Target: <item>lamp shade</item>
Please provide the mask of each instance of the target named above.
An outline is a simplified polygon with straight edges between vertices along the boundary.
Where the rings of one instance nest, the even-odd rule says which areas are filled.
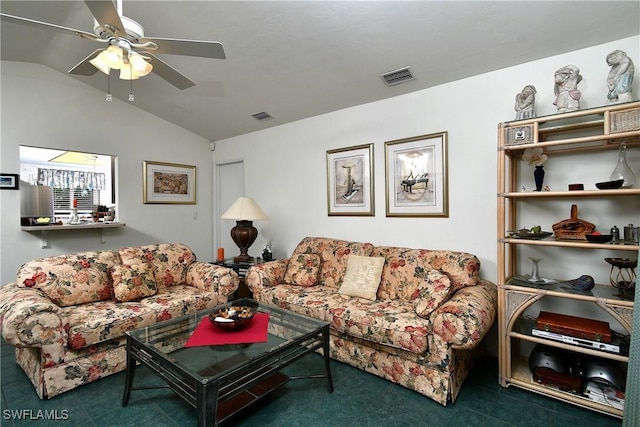
[[[221,217],[222,219],[256,221],[257,220],[263,220],[268,219],[266,215],[251,197],[239,197]]]

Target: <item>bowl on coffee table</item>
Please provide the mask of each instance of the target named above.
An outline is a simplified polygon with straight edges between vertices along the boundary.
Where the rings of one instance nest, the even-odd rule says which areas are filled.
[[[213,325],[223,330],[238,330],[248,325],[251,321],[256,311],[256,308],[250,305],[231,305],[231,306],[219,309],[208,316]]]

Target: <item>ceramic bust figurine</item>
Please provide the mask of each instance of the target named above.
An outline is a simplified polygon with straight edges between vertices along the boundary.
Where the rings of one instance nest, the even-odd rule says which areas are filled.
[[[556,105],[558,112],[566,112],[575,111],[580,109],[579,101],[582,93],[576,88],[582,79],[579,68],[573,65],[568,65],[561,68],[556,71],[554,77],[555,80],[554,91],[556,98],[553,104]]]
[[[521,92],[517,94],[515,98],[516,102],[515,101],[516,120],[526,119],[535,117],[535,100],[536,90],[533,85],[528,85],[523,88]]]
[[[609,90],[607,96],[607,104],[612,104],[632,101],[632,83],[634,76],[634,64],[624,51],[616,50],[608,54],[606,58],[606,62],[611,68],[607,80],[607,85]]]

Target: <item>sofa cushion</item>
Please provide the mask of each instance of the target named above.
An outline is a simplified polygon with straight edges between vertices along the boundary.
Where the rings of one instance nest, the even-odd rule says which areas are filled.
[[[436,270],[430,270],[424,274],[424,279],[419,282],[411,298],[415,312],[420,316],[426,318],[436,309],[449,299],[452,292],[452,287],[450,279],[444,274]]]
[[[148,308],[154,311],[156,316],[156,321],[162,321],[192,313],[219,305],[218,296],[209,292],[203,291],[190,286],[182,285],[168,287],[159,289],[155,295],[143,299],[139,302],[143,307]]]
[[[332,287],[336,289],[340,287],[347,265],[347,257],[351,254],[363,256],[370,256],[374,248],[371,243],[354,242],[328,238],[318,237],[305,237],[293,251],[292,257],[302,253],[314,253],[319,255],[321,259],[321,263],[319,283],[320,285]]]
[[[426,352],[428,348],[427,332],[429,331],[429,320],[417,316],[411,304],[398,300],[380,300],[372,301],[343,295],[330,288],[320,286],[310,287],[302,287],[294,285],[281,284],[277,286],[264,288],[260,294],[260,303],[275,305],[304,315],[329,322],[332,330],[339,335],[347,335],[368,341],[409,351],[418,354]]]
[[[379,298],[404,298],[408,302],[415,288],[413,275],[421,275],[427,271],[435,269],[447,275],[451,281],[454,292],[464,287],[477,285],[479,278],[480,263],[477,257],[469,253],[443,250],[414,249],[395,247],[378,246],[373,251],[372,256],[383,256],[388,260],[383,272],[381,284],[378,293]]]
[[[119,252],[123,264],[129,264],[150,263],[154,268],[156,282],[158,289],[169,286],[179,285],[185,283],[186,273],[189,265],[196,261],[196,257],[189,247],[183,244],[177,243],[162,244],[123,248]]]
[[[19,287],[33,287],[39,289],[57,305],[63,307],[112,299],[112,284],[109,272],[112,267],[120,263],[117,253],[112,251],[93,251],[89,252],[49,257],[30,261],[22,265],[18,271],[16,281]]]
[[[113,283],[113,287],[115,299],[119,301],[132,301],[153,295],[157,292],[153,267],[148,263],[141,263],[132,265],[118,265],[113,267],[111,271]]]
[[[126,331],[145,326],[156,324],[156,313],[151,309],[143,306],[138,302],[101,301],[77,306],[62,308],[63,316],[68,320],[68,335],[69,347],[73,349],[79,349],[105,341],[121,337]]]
[[[380,284],[381,275],[385,261],[385,257],[369,257],[353,255],[349,255],[346,272],[339,290],[341,294],[375,301],[378,288]]]
[[[290,258],[284,278],[285,283],[303,286],[314,286],[318,284],[318,279],[320,268],[320,256],[316,254],[296,254]]]

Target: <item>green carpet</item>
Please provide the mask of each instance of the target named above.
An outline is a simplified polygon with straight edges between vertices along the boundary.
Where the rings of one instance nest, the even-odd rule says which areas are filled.
[[[401,426],[556,426],[585,425],[602,427],[622,425],[619,420],[512,387],[505,389],[498,385],[497,358],[482,358],[463,386],[455,404],[444,407],[419,394],[339,362],[332,361],[334,393],[327,392],[325,380],[293,380],[264,400],[225,422],[220,426],[332,426],[347,427],[382,426],[386,427]],[[13,348],[2,341],[0,348],[1,426],[130,426],[135,427],[196,426],[195,410],[167,389],[133,391],[128,406],[123,408],[121,402],[124,383],[124,373],[119,373],[60,395],[48,401],[41,401],[24,373],[15,363]],[[322,370],[322,358],[314,354],[300,360],[286,369],[291,374],[316,373]],[[40,410],[67,420],[45,420],[38,419],[20,420],[15,419],[16,414],[30,414],[29,418],[37,418]],[[154,375],[144,367],[136,370],[136,384],[156,381]]]

